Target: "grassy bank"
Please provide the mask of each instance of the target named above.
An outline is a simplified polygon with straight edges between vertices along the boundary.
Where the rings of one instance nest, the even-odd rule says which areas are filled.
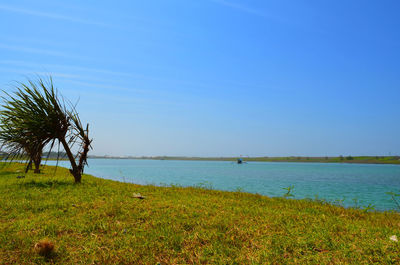
[[[372,164],[400,164],[400,156],[350,156],[328,157],[309,157],[291,156],[289,157],[242,157],[243,161],[260,162],[303,162],[326,163],[349,163]],[[123,158],[130,159],[143,159],[166,160],[180,160],[203,161],[237,161],[238,157],[180,157],[166,156],[144,157],[112,157],[92,156],[89,158],[107,158],[111,159],[116,158],[120,159]]]
[[[24,167],[17,164],[3,164],[0,176],[0,264],[50,263],[71,264],[175,264],[189,263],[232,264],[291,263],[304,264],[351,263],[355,264],[370,263],[391,264],[400,263],[400,243],[389,239],[393,234],[400,238],[400,216],[396,213],[370,213],[302,200],[290,200],[236,192],[226,192],[193,188],[142,186],[101,179],[85,175],[82,184],[76,185],[66,169],[59,168],[54,176],[54,167],[46,167],[40,175],[28,174],[25,178],[17,179]],[[55,254],[46,258],[37,254],[34,249],[35,243],[45,238],[55,243]],[[135,198],[137,193],[144,195],[144,199]]]

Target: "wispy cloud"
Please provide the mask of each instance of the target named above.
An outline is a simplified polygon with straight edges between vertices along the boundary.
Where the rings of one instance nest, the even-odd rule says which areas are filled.
[[[53,68],[60,69],[64,69],[75,72],[82,72],[82,71],[95,73],[125,77],[137,77],[140,75],[135,75],[131,73],[114,71],[104,69],[85,67],[71,65],[49,64],[41,64],[22,61],[16,60],[0,60],[0,64],[10,65],[17,66],[33,68],[38,68],[55,69]],[[0,43],[0,47],[1,49],[1,45]]]
[[[143,74],[114,71],[105,69],[69,65],[51,64],[41,64],[16,60],[0,60],[0,65],[14,66],[19,68],[23,67],[27,69],[30,74],[32,72],[37,73],[38,69],[42,69],[42,73],[52,73],[51,71],[47,71],[47,69],[51,69],[58,73],[60,78],[69,79],[68,82],[81,86],[114,90],[114,89],[149,94],[158,94],[163,93],[165,84],[173,86],[179,91],[183,92],[194,91],[201,93],[202,89],[231,89],[254,88],[265,89],[266,85],[257,85],[246,83],[239,83],[233,80],[228,81],[218,80],[218,82],[212,81],[204,82],[205,80],[190,81],[183,79],[173,79],[154,76],[148,76]],[[159,89],[140,89],[132,87],[135,79],[143,80],[147,80],[153,84],[153,85]],[[115,80],[120,80],[122,85],[115,84]],[[275,90],[280,90],[276,88],[269,87],[268,89]],[[67,76],[60,76],[62,72]],[[128,82],[129,85],[123,84]],[[22,73],[24,71],[17,71]]]
[[[95,74],[100,74],[103,76],[116,76],[137,79],[147,80],[159,82],[165,82],[178,84],[199,86],[198,87],[207,86],[198,82],[189,82],[179,79],[179,80],[149,76],[138,73],[131,73],[125,72],[115,71],[104,69],[85,67],[70,65],[48,64],[40,64],[27,62],[23,61],[13,60],[0,60],[0,64],[16,66],[39,69],[37,68],[52,69],[58,69],[62,71],[77,72],[83,72]],[[2,46],[0,43],[0,49]]]
[[[7,60],[0,60],[0,65],[6,65],[7,68],[0,67],[0,71],[5,72],[10,72],[29,76],[34,75],[39,75],[56,77],[63,80],[68,83],[82,87],[101,89],[104,89],[110,91],[126,91],[145,94],[151,94],[155,95],[161,92],[158,90],[140,89],[129,86],[115,84],[111,81],[103,78],[99,78],[86,75],[84,72],[101,73],[103,77],[105,75],[124,76],[131,77],[131,75],[127,73],[111,71],[99,69],[70,66],[52,65],[43,65],[21,61]],[[57,69],[54,71],[49,71],[46,69]],[[19,68],[12,68],[17,67]]]
[[[45,55],[56,56],[67,57],[65,56],[69,56],[61,52],[48,50],[32,48],[28,47],[19,46],[3,44],[0,44],[0,49],[5,49],[20,52],[32,53]]]
[[[35,45],[41,47],[51,47],[66,48],[76,45],[74,44],[76,43],[71,40],[65,39],[58,41],[48,38],[43,38],[43,36],[29,37],[25,35],[4,35],[0,36],[0,43],[12,43],[12,45],[17,44],[27,46],[27,45],[31,46]]]
[[[14,73],[22,75],[27,77],[31,75],[36,75],[49,76],[63,78],[69,79],[80,78],[80,76],[78,75],[60,72],[39,71],[33,71],[25,70],[18,68],[19,69],[7,67],[0,67],[0,71],[3,72]]]
[[[77,81],[69,79],[67,79],[66,82],[76,85],[92,88],[99,89],[105,89],[109,91],[113,91],[117,90],[120,91],[126,91],[138,93],[146,93],[153,92],[145,89],[141,89],[129,88],[118,85],[108,84],[100,83],[102,84],[97,83],[87,82]]]
[[[60,57],[64,57],[76,59],[87,59],[87,58],[79,56],[69,54],[57,51],[45,49],[41,49],[28,47],[11,45],[4,44],[0,44],[0,49],[4,49],[18,52],[29,53],[44,55]]]
[[[39,11],[27,9],[22,8],[13,6],[0,4],[0,10],[17,13],[34,16],[53,19],[66,21],[76,23],[106,27],[111,27],[111,25],[101,22],[84,19],[76,17],[68,16],[54,13],[50,13]]]
[[[20,74],[24,77],[29,77],[32,75],[42,75],[46,76],[50,75],[57,78],[57,80],[62,79],[63,82],[67,84],[71,84],[72,86],[63,87],[62,91],[71,94],[73,94],[79,98],[81,96],[90,98],[91,102],[97,102],[98,99],[108,103],[111,101],[115,103],[127,104],[131,105],[133,104],[137,107],[147,107],[157,105],[182,106],[183,104],[174,100],[168,100],[156,90],[150,90],[122,87],[118,85],[108,84],[101,84],[86,82],[76,81],[76,78],[82,78],[80,76],[57,72],[31,72],[18,69],[0,67],[0,72],[4,72]],[[13,82],[2,85],[6,88],[13,89],[14,87]],[[134,92],[136,97],[127,96],[126,92]],[[115,91],[121,91],[124,93],[115,93]],[[84,88],[93,88],[96,90],[86,89]],[[140,96],[137,94],[143,94]]]

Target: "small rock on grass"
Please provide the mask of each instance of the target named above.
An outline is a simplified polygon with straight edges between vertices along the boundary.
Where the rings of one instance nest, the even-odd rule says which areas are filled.
[[[139,193],[134,193],[133,196],[133,198],[144,199],[146,198]]]
[[[34,247],[35,250],[39,255],[48,257],[49,256],[53,253],[54,249],[54,243],[47,239],[43,239],[36,243]]]

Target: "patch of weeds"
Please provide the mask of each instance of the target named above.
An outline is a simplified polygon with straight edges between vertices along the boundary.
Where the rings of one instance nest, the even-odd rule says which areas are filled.
[[[235,192],[239,192],[240,193],[244,192],[244,188],[242,187],[237,187],[235,190]]]
[[[285,188],[281,188],[287,191],[286,192],[283,196],[285,198],[294,197],[293,193],[292,193],[294,189],[294,186],[292,185]]]
[[[397,197],[400,197],[400,193],[392,192],[387,192],[386,194],[390,195],[392,200],[396,205],[399,211],[400,211],[400,204],[398,200],[397,201]]]
[[[363,209],[363,212],[367,213],[365,212],[375,211],[376,210],[374,205],[370,204],[369,204],[365,207],[363,207],[362,211]]]
[[[193,186],[193,187],[201,189],[210,190],[214,189],[213,188],[212,183],[207,181],[203,181],[205,182],[201,182]]]

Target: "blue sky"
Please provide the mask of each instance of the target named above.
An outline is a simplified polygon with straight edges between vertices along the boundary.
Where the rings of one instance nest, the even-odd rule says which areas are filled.
[[[377,155],[400,154],[400,62],[400,1],[349,1],[181,0],[115,1],[17,1],[0,1],[0,86],[8,91],[13,80],[24,81],[26,76],[51,74],[60,92],[73,103],[79,100],[78,109],[83,120],[90,123],[94,144],[93,154],[126,155],[249,156]]]

